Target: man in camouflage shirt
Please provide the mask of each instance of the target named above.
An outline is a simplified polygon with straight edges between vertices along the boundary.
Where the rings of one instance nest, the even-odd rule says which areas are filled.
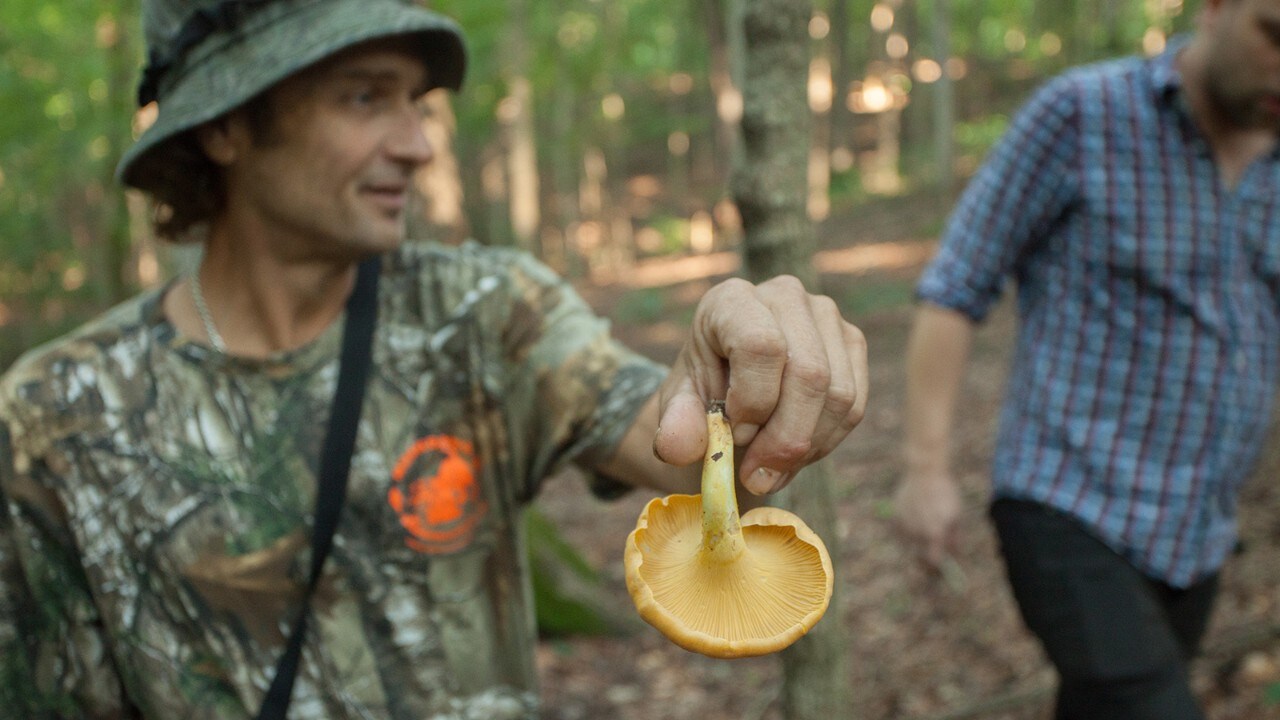
[[[318,459],[338,373],[343,311],[360,260],[382,256],[372,363],[336,543],[315,596],[290,714],[296,718],[516,719],[537,717],[532,608],[518,515],[548,474],[573,461],[604,482],[694,492],[705,442],[704,403],[725,397],[742,453],[743,486],[757,494],[771,492],[840,442],[863,415],[867,361],[860,332],[840,318],[831,300],[809,295],[793,280],[718,285],[700,302],[687,346],[670,372],[621,347],[568,285],[524,253],[479,247],[403,242],[404,208],[412,173],[431,159],[415,101],[432,86],[459,87],[465,59],[461,35],[451,21],[400,0],[156,0],[143,3],[150,54],[140,100],[158,99],[159,116],[120,165],[122,181],[151,193],[163,211],[161,233],[205,242],[200,269],[126,303],[60,341],[27,353],[0,381],[0,702],[6,717],[245,718],[255,716],[285,644],[306,584]]]

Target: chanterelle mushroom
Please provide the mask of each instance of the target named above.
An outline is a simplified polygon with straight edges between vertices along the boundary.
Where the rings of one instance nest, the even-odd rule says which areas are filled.
[[[829,555],[820,538],[801,519],[784,509],[759,507],[739,517],[735,491],[732,434],[719,402],[708,412],[708,448],[703,468],[701,495],[672,495],[651,500],[639,516],[635,530],[628,537],[624,557],[627,586],[641,617],[682,648],[713,657],[728,658],[762,655],[784,649],[808,631],[824,615],[833,589],[833,572]]]

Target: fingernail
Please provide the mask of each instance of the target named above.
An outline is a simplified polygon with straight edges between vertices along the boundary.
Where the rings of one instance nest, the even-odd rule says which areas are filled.
[[[742,423],[734,426],[733,431],[734,444],[738,446],[744,446],[748,444],[753,440],[759,429],[759,425],[748,423]]]
[[[744,483],[749,491],[757,495],[763,495],[771,492],[781,479],[782,475],[778,471],[762,467],[756,470]]]

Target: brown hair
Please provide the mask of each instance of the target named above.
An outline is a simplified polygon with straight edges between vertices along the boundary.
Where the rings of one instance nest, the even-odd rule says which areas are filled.
[[[190,232],[194,227],[208,222],[224,209],[226,200],[225,182],[221,168],[206,155],[193,128],[166,141],[140,159],[136,173],[137,185],[150,195],[155,205],[155,229],[159,238],[174,242],[193,240]],[[275,109],[268,90],[255,96],[242,105],[209,122],[222,123],[231,113],[242,112],[246,115],[254,145],[267,146],[279,141]]]

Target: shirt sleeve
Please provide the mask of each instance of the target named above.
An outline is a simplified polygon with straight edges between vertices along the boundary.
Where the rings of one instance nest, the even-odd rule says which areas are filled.
[[[0,406],[0,705],[8,716],[30,718],[136,718],[123,696],[122,684],[110,655],[111,646],[98,614],[71,535],[61,517],[47,464],[20,445],[22,436],[10,431],[11,423]]]
[[[967,187],[948,220],[939,251],[924,272],[916,291],[917,298],[964,313],[975,321],[983,319],[1001,294],[1004,278],[1013,271],[1020,257],[1047,235],[1080,193],[1077,166],[1079,134],[1078,93],[1070,73],[1045,84],[1020,111]]]
[[[627,349],[612,337],[608,321],[596,315],[570,285],[531,257],[523,254],[512,268],[513,301],[512,332],[508,332],[508,357],[514,362],[508,374],[512,398],[529,398],[532,402],[512,409],[528,441],[526,465],[530,470],[530,492],[535,492],[539,481],[567,462],[574,462],[589,472],[609,458],[644,404],[665,377],[666,368]],[[618,486],[602,478],[593,478],[592,490],[602,497],[617,497]]]

